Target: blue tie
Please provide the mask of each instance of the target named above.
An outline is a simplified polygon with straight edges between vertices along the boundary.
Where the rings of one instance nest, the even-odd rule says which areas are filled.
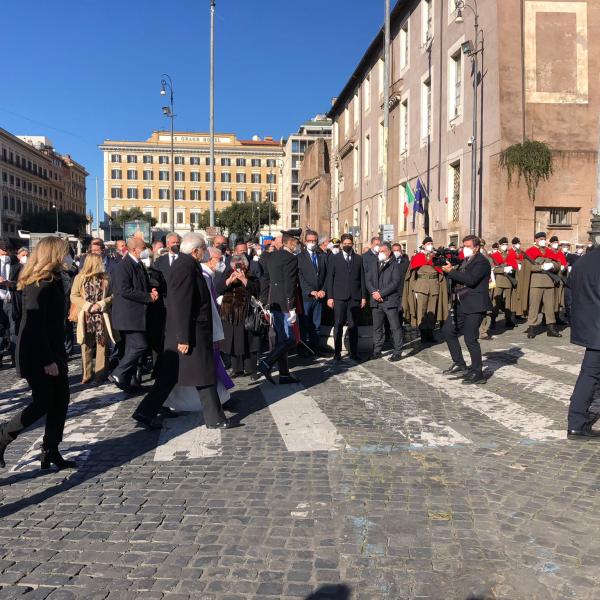
[[[317,257],[315,252],[313,252],[311,253],[312,257],[312,262],[315,269],[318,273],[318,264]]]

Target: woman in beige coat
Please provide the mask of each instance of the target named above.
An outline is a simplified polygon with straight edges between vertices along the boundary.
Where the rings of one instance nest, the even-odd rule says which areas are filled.
[[[81,272],[74,279],[70,297],[72,304],[70,318],[74,321],[76,313],[77,331],[77,341],[81,346],[83,369],[82,383],[87,384],[95,375],[95,383],[101,383],[107,379],[108,344],[110,339],[115,343],[110,320],[110,309],[112,298],[109,275],[105,271],[102,259],[99,255],[91,254],[86,256]]]

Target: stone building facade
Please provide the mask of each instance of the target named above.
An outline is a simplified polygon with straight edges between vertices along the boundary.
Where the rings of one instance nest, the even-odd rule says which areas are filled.
[[[460,19],[455,0],[399,0],[392,11],[390,59],[390,116],[388,138],[388,205],[383,202],[383,30],[378,33],[328,114],[334,121],[332,156],[332,229],[335,234],[356,226],[363,244],[385,224],[393,224],[396,238],[413,250],[427,232],[440,244],[469,234],[471,206],[475,209],[476,232],[491,240],[516,234],[527,244],[540,228],[571,241],[586,241],[591,208],[595,205],[595,187],[598,144],[599,80],[588,76],[600,67],[600,38],[594,34],[600,29],[600,6],[597,2],[536,0],[479,0],[477,4],[483,45],[479,47],[477,89],[478,107],[476,196],[471,195],[473,116],[473,90],[472,59],[463,46],[467,41],[474,45],[474,2],[467,0]],[[539,185],[535,200],[529,198],[524,184],[508,186],[506,171],[500,167],[500,153],[508,147],[528,139],[545,142],[553,149],[554,175]],[[419,177],[426,192],[426,214],[417,214],[413,221],[413,208],[405,218],[406,182],[414,192]]]

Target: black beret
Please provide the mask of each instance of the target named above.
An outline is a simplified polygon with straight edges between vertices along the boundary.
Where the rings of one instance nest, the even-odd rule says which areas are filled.
[[[508,240],[507,237],[503,237],[498,240],[498,244],[502,245],[503,244],[508,244]],[[515,243],[514,241],[513,239],[513,243]]]
[[[555,242],[559,242],[559,240],[558,236],[555,235],[551,237],[550,240],[551,243]]]
[[[517,237],[513,237],[512,242],[510,243],[515,244],[520,244],[520,239]]]
[[[536,233],[535,236],[534,236],[536,240],[541,238],[545,238],[547,237],[545,232],[540,232]]]
[[[433,243],[433,239],[429,236],[428,236],[426,237],[425,237],[422,243],[422,244]]]

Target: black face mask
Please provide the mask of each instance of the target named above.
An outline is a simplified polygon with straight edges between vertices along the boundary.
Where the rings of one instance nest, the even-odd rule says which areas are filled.
[[[221,245],[220,243],[217,247],[223,254],[226,252],[227,248],[227,244],[223,243]]]
[[[179,244],[178,246],[177,244],[170,247],[170,252],[174,254],[178,254],[179,252]]]
[[[353,247],[351,246],[343,246],[343,251],[348,254],[352,252]]]

